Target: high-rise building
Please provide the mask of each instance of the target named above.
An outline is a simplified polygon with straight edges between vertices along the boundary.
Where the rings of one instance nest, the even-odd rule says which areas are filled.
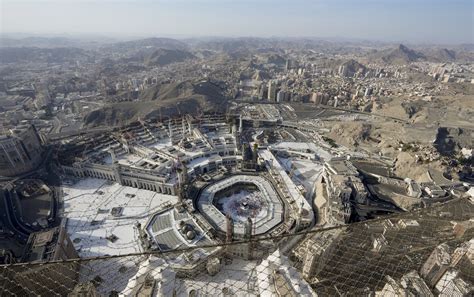
[[[274,81],[269,81],[268,86],[268,95],[267,99],[273,101],[277,100],[276,99],[277,89],[277,87]]]
[[[34,126],[25,124],[26,125],[21,125],[0,136],[0,176],[15,176],[26,173],[38,167],[42,160],[43,146],[42,147],[43,142]]]
[[[318,104],[322,104],[323,98],[323,94],[319,92],[314,92],[312,95],[311,99],[309,100],[313,103]]]
[[[364,96],[366,96],[366,97],[371,95],[373,90],[371,89],[373,88],[367,87],[365,91]]]
[[[308,279],[314,276],[320,272],[324,267],[329,259],[328,260],[328,255],[331,254],[337,245],[338,241],[338,238],[340,234],[340,230],[336,230],[329,232],[316,234],[307,240],[305,244],[306,244],[305,253],[303,261],[302,274],[304,278]]]
[[[286,97],[286,92],[282,90],[280,90],[277,94],[276,98],[276,102],[281,102],[285,101]]]
[[[447,270],[451,262],[451,247],[444,243],[438,246],[437,246],[423,265],[420,270],[420,274],[421,274],[430,286],[434,286],[440,279]]]
[[[338,68],[338,72],[339,76],[344,77],[348,75],[348,70],[347,66],[343,65],[340,65],[339,70]]]
[[[263,99],[267,98],[268,94],[267,90],[267,86],[265,84],[261,84],[259,89],[259,93],[258,97],[263,100]]]

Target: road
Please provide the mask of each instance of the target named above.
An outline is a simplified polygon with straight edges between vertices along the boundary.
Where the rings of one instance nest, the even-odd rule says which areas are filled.
[[[104,126],[100,127],[92,128],[89,129],[85,128],[72,131],[56,133],[52,133],[48,135],[47,136],[48,140],[52,141],[56,141],[71,137],[78,136],[82,136],[91,134],[100,133],[110,132],[119,127],[120,126]]]

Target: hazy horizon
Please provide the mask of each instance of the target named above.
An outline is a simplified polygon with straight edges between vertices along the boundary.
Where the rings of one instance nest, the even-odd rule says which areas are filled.
[[[306,0],[282,1],[258,0],[254,1],[240,0],[234,1],[202,0],[192,1],[188,0],[162,1],[139,0],[135,1],[125,0],[35,0],[0,0],[2,13],[1,34],[13,34],[61,36],[103,36],[126,39],[152,37],[189,38],[196,37],[250,37],[313,38],[365,40],[387,42],[406,42],[416,44],[454,44],[473,43],[473,5],[471,1],[459,0],[450,1],[432,0],[365,0],[361,1],[337,0],[322,0],[312,1]]]

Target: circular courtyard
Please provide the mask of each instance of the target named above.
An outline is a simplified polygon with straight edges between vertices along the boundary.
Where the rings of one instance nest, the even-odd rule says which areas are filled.
[[[225,215],[230,217],[235,222],[246,222],[250,218],[253,220],[260,217],[264,217],[266,215],[267,207],[267,202],[258,188],[252,183],[236,183],[231,186],[220,191],[215,194],[213,201],[214,206]]]
[[[208,221],[213,227],[222,232],[226,232],[226,215],[232,219],[234,227],[233,231],[234,235],[243,236],[245,231],[245,223],[251,218],[254,230],[254,235],[264,234],[271,230],[283,221],[284,207],[277,193],[270,182],[261,176],[245,175],[241,174],[226,178],[209,185],[203,189],[197,201],[197,206],[200,212]]]

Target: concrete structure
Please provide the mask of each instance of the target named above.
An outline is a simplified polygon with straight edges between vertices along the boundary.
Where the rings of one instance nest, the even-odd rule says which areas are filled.
[[[117,182],[122,185],[143,189],[151,190],[157,192],[171,195],[175,195],[177,191],[175,184],[168,182],[168,179],[162,176],[160,172],[157,171],[141,169],[117,164],[111,166],[96,164],[86,162],[84,163],[76,163],[72,166],[63,166],[63,169],[67,174],[82,178],[86,177],[90,177],[104,179],[111,181]]]
[[[404,180],[407,184],[408,195],[411,197],[418,198],[420,198],[422,194],[422,192],[421,188],[417,182],[409,178],[405,178]]]
[[[159,212],[149,220],[145,227],[148,237],[151,242],[151,249],[155,250],[166,251],[173,250],[178,248],[204,245],[208,245],[213,242],[209,237],[210,226],[200,226],[194,218],[183,209],[178,211],[176,208],[171,208],[164,211]]]
[[[202,119],[198,122],[192,118],[187,116],[177,120],[170,120],[165,123],[157,123],[139,122],[130,124],[112,135],[106,135],[92,139],[79,140],[75,143],[71,143],[60,158],[65,173],[80,178],[91,177],[109,180],[124,185],[171,195],[177,195],[179,187],[187,182],[188,177],[195,177],[208,172],[214,171],[223,166],[237,165],[242,157],[238,155],[237,140],[238,135],[231,132],[223,117],[212,116]],[[240,121],[238,130],[242,131],[242,121]]]
[[[270,150],[259,150],[258,154],[263,161],[267,170],[276,182],[278,186],[279,191],[283,194],[282,197],[286,203],[291,206],[287,210],[288,214],[292,214],[297,223],[297,227],[302,229],[307,227],[313,223],[314,217],[313,209],[310,203],[305,198],[273,154]]]
[[[5,134],[0,135],[0,176],[17,176],[28,172],[39,166],[42,160],[43,150],[42,141],[36,129],[33,125],[21,125]]]
[[[319,273],[324,267],[327,261],[329,261],[329,255],[333,253],[334,249],[339,241],[337,240],[342,230],[336,229],[334,231],[324,232],[315,234],[306,240],[295,253],[295,255],[303,259],[302,275],[306,279],[310,279]]]
[[[84,283],[81,283],[77,285],[76,286],[72,292],[68,294],[68,297],[100,297],[95,287],[93,282],[88,282]]]
[[[449,267],[451,261],[451,257],[450,253],[451,253],[450,247],[446,244],[442,244],[437,246],[425,263],[423,265],[419,273],[425,278],[427,282],[430,286],[434,286],[438,282]]]
[[[282,90],[280,90],[277,94],[276,98],[276,102],[284,102],[286,99],[286,92]]]
[[[270,101],[276,101],[277,91],[277,87],[275,82],[273,81],[269,81],[268,84],[268,94],[267,99]]]
[[[261,235],[270,231],[283,221],[284,208],[281,199],[269,181],[260,176],[240,175],[236,175],[222,180],[207,187],[202,191],[196,203],[197,207],[202,215],[219,231],[223,234],[227,233],[228,225],[226,215],[216,207],[216,201],[215,197],[218,192],[234,187],[238,187],[247,184],[257,187],[263,203],[262,209],[252,218],[253,230],[253,235]],[[246,225],[246,221],[242,222],[233,219],[233,237],[244,238],[248,232]],[[236,213],[239,210],[235,209]]]
[[[445,273],[436,286],[437,291],[440,292],[438,296],[442,297],[461,296],[468,296],[474,292],[474,286],[464,280],[458,276],[459,272],[454,269],[450,269]]]
[[[376,292],[375,297],[389,297],[408,296],[412,297],[419,296],[434,297],[429,288],[424,281],[418,274],[415,270],[402,276],[399,282],[389,276],[386,276],[387,282],[381,291]]]
[[[422,183],[421,185],[423,188],[423,190],[429,197],[434,198],[440,198],[445,196],[446,195],[446,191],[444,190],[438,185],[434,183],[430,182],[426,183]]]
[[[29,294],[42,295],[55,293],[61,295],[67,294],[77,283],[79,272],[79,263],[71,262],[59,265],[49,264],[30,266],[26,268],[19,266],[19,270],[15,275],[15,279]],[[22,262],[44,262],[60,260],[77,259],[79,257],[66,231],[65,226],[61,226],[48,230],[31,234],[28,241],[22,258]]]
[[[126,288],[122,292],[123,295],[128,296],[174,296],[176,284],[175,285],[176,274],[166,263],[163,259],[150,255],[147,260],[141,262],[140,266],[137,273],[134,277],[130,278]]]
[[[289,261],[285,256],[281,255],[280,251],[276,250],[275,252],[262,261],[260,265],[256,267],[257,276],[257,282],[259,290],[259,296],[265,297],[274,296],[289,296],[293,297],[302,296],[317,296],[317,294],[313,291],[308,283],[304,280],[296,269],[292,267]]]
[[[352,214],[351,201],[353,200],[363,204],[367,202],[367,192],[360,178],[357,170],[348,160],[338,158],[340,159],[333,159],[325,163],[323,174],[323,181],[326,186],[327,195],[329,200],[327,213],[328,215],[328,221],[334,224],[342,224],[348,222]]]

